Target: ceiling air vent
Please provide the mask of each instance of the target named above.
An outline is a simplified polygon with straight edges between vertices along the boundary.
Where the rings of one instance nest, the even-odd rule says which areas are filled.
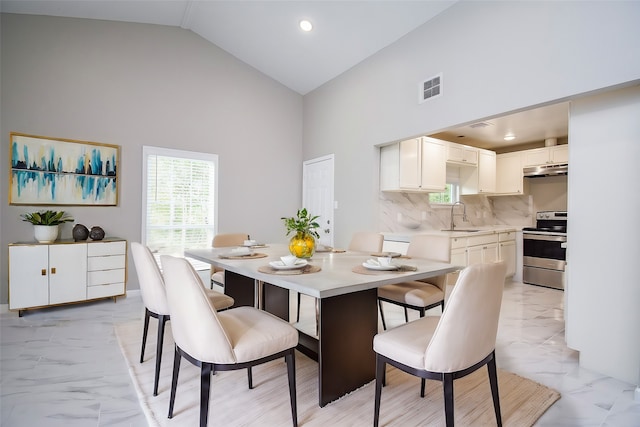
[[[492,123],[488,122],[479,122],[469,125],[470,128],[484,128],[492,125]]]
[[[419,84],[419,103],[422,103],[429,99],[442,95],[442,72],[436,76],[424,81]]]

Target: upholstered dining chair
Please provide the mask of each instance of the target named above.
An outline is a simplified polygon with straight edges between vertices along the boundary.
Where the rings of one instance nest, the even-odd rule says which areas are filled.
[[[199,282],[199,277],[193,267],[184,259],[165,255],[161,257],[172,324],[172,330],[175,343],[175,355],[168,417],[172,419],[181,358],[185,357],[191,363],[201,368],[200,427],[207,426],[211,377],[213,372],[248,368],[249,388],[252,388],[251,367],[273,360],[284,357],[287,367],[292,418],[294,427],[297,425],[297,413],[295,371],[295,348],[298,343],[298,331],[288,323],[264,311],[251,307],[238,307],[219,313],[211,303]]]
[[[212,243],[213,248],[240,246],[244,245],[244,241],[249,239],[249,234],[239,233],[226,233],[224,234],[218,234],[214,236]],[[224,270],[213,266],[211,268],[211,289],[214,283],[224,288]]]
[[[486,264],[477,264],[467,267],[461,272],[456,285],[453,289],[442,316],[438,317],[430,316],[419,319],[378,334],[374,338],[373,346],[376,354],[376,380],[374,410],[374,426],[378,427],[381,395],[387,363],[405,372],[421,378],[421,396],[424,397],[426,378],[443,382],[445,418],[446,426],[454,426],[454,396],[453,381],[469,374],[486,365],[493,399],[494,409],[498,426],[502,426],[498,388],[497,372],[495,358],[495,345],[506,270],[506,265],[502,262]]]
[[[140,359],[140,363],[143,363],[150,317],[158,318],[156,353],[156,360],[153,395],[157,397],[165,325],[170,317],[163,276],[153,255],[147,247],[137,242],[131,242],[131,249],[138,278],[145,311],[142,344]],[[234,304],[234,298],[212,290],[205,289],[207,296],[214,306],[220,310],[230,307]]]
[[[353,234],[350,242],[348,248],[349,251],[365,252],[376,253],[381,251],[383,246],[384,237],[382,234],[375,232],[367,232],[361,231]],[[300,318],[301,294],[298,292],[297,299],[297,310],[296,321],[299,322]],[[318,313],[316,308],[316,319]]]
[[[420,317],[424,317],[426,310],[439,306],[444,309],[445,293],[447,282],[447,275],[443,275],[418,281],[411,281],[378,287],[378,303],[383,327],[386,331],[386,325],[382,302],[386,302],[404,307],[405,322],[408,322],[408,309],[418,310]],[[446,263],[450,262],[450,236],[424,234],[415,236],[411,239],[406,255],[413,258],[423,258]]]

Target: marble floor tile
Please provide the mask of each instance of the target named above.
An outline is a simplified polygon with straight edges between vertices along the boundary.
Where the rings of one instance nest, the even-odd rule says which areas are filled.
[[[0,314],[0,425],[8,427],[39,426],[51,427],[98,426],[145,426],[146,422],[114,334],[114,324],[138,319],[142,328],[143,306],[138,292],[131,292],[127,298],[119,298],[115,304],[110,300],[26,312],[21,319],[14,313]],[[578,353],[566,347],[564,340],[563,292],[509,281],[505,288],[496,348],[498,366],[556,389],[563,395],[537,422],[537,426],[591,426],[640,427],[640,402],[634,401],[635,386],[580,368]],[[313,298],[303,297],[300,327],[309,333],[315,330],[315,304]],[[384,303],[385,317],[389,328],[404,324],[404,315],[401,308]],[[147,349],[146,361],[153,359],[153,349]],[[440,315],[440,309],[432,309],[426,315]],[[291,314],[295,316],[295,296],[293,296]],[[417,312],[410,312],[410,320],[418,318]],[[168,373],[164,373],[162,381],[168,384]],[[154,333],[155,322],[151,322],[150,334]]]

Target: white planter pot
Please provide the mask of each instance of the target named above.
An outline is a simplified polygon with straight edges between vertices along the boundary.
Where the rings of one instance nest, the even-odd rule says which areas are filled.
[[[57,225],[48,226],[46,225],[34,225],[34,235],[36,240],[41,243],[52,243],[57,239],[59,226]]]

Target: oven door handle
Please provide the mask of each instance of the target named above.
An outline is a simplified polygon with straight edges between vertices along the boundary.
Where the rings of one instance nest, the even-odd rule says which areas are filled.
[[[526,240],[536,240],[556,242],[566,242],[567,240],[567,236],[549,235],[548,235],[524,233],[523,235],[523,239]]]

